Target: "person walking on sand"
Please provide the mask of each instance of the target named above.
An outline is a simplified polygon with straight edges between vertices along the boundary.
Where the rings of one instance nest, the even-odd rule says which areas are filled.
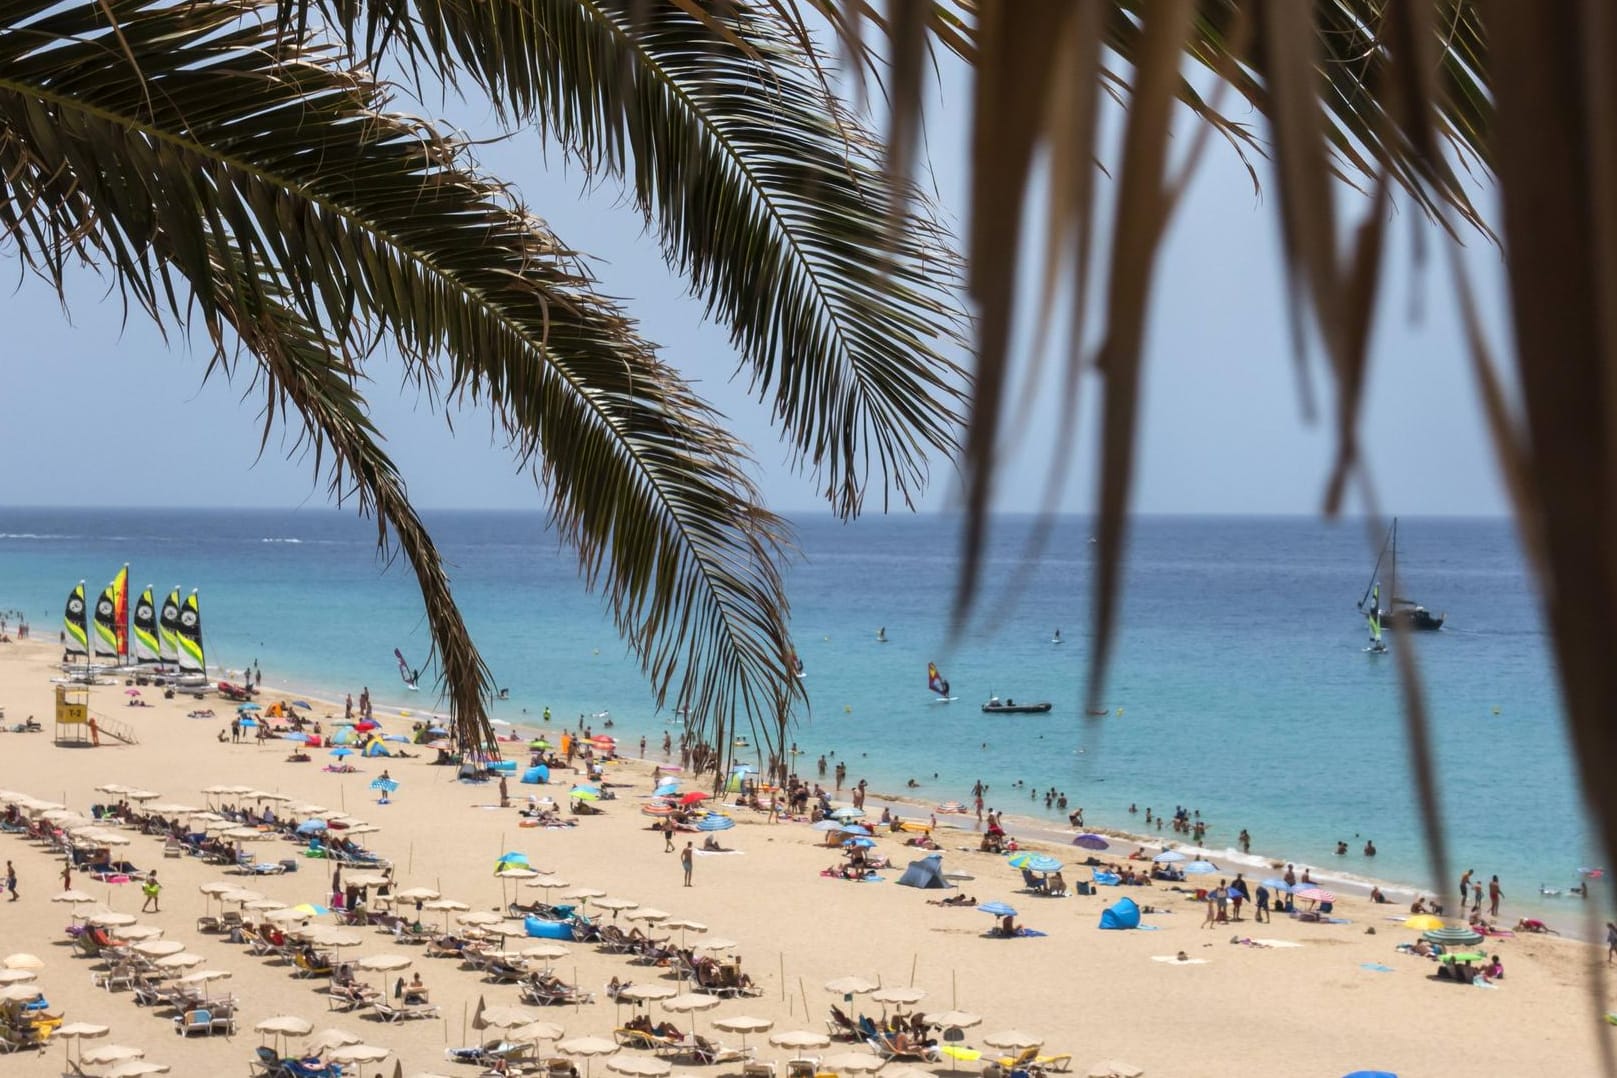
[[[665,852],[674,852],[675,848],[673,839],[675,831],[675,826],[671,817],[668,817],[659,825],[664,834],[665,840]],[[687,878],[689,873],[687,869]]]
[[[69,861],[64,863],[64,867],[62,873],[62,886],[64,891],[71,889],[72,873],[72,863]]]
[[[681,852],[680,858],[684,879],[683,886],[692,887],[692,876],[694,856],[693,845],[691,841],[687,841],[686,845]]]
[[[159,901],[162,886],[158,883],[156,870],[151,870],[142,886],[142,892],[145,897],[141,912],[160,912]]]
[[[10,901],[17,901],[19,896],[17,890],[17,878],[15,869],[11,861],[7,859],[6,863],[5,884],[5,889],[10,893]]]
[[[1617,924],[1610,921],[1606,923],[1607,934],[1608,954],[1608,965],[1613,964],[1614,960],[1617,960]]]
[[[1504,896],[1500,886],[1498,876],[1494,874],[1489,882],[1488,891],[1490,902],[1490,917],[1498,917],[1500,902]]]

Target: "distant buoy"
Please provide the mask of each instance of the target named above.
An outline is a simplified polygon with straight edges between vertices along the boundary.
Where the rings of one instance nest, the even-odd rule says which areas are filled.
[[[592,653],[597,656],[601,653],[599,648],[595,648]]]
[[[822,641],[829,642],[830,638],[829,635],[825,635],[822,637]]]
[[[844,713],[851,713],[852,709],[851,705],[845,705],[843,709]]]
[[[1496,716],[1501,715],[1501,708],[1497,706],[1492,708],[1492,714]]]

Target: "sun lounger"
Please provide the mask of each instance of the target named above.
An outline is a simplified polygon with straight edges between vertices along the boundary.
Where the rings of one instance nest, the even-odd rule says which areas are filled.
[[[699,1034],[692,1033],[688,1046],[689,1050],[697,1062],[706,1065],[749,1060],[752,1056],[751,1048],[741,1049],[710,1041]]]
[[[213,1016],[211,1011],[206,1009],[195,1009],[174,1018],[175,1032],[180,1035],[187,1037],[193,1033],[200,1033],[204,1035],[211,1035],[213,1031]]]
[[[1033,1068],[1038,1071],[1063,1072],[1069,1071],[1073,1056],[1069,1053],[1059,1053],[1047,1056],[1041,1055],[1036,1056],[1033,1062]]]
[[[378,1000],[372,1003],[373,1011],[385,1022],[392,1023],[404,1020],[430,1018],[438,1017],[440,1012],[437,1004],[411,1004],[395,1006],[384,1001]]]

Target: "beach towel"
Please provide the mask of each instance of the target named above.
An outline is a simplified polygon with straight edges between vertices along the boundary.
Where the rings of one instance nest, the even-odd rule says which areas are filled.
[[[1389,972],[1394,972],[1393,968],[1380,963],[1372,962],[1360,964],[1360,968],[1370,971],[1382,973]]]
[[[1023,927],[1016,930],[1013,938],[1039,938],[1048,936],[1046,932]],[[983,938],[999,939],[1010,938],[997,931],[991,930],[981,934]]]
[[[1296,941],[1270,938],[1254,938],[1253,942],[1272,948],[1299,948],[1304,946],[1304,944]]]

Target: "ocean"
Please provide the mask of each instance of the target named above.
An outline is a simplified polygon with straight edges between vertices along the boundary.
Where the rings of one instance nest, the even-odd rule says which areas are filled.
[[[1024,556],[1033,518],[999,517],[975,617],[956,634],[950,620],[958,562],[957,520],[928,516],[796,522],[800,553],[787,572],[792,623],[812,703],[794,731],[804,774],[822,752],[847,763],[850,780],[932,801],[967,800],[974,781],[989,785],[989,806],[1065,826],[1065,811],[1045,808],[1042,792],[1054,787],[1091,825],[1144,831],[1144,811],[1196,810],[1213,826],[1205,844],[1231,861],[1238,831],[1249,830],[1254,852],[1313,864],[1318,872],[1432,885],[1420,828],[1393,657],[1365,654],[1366,627],[1356,611],[1379,546],[1362,521],[1145,517],[1133,524],[1122,625],[1103,696],[1107,717],[1084,715],[1093,544],[1087,518],[1061,517],[1036,559]],[[422,665],[429,649],[420,601],[407,566],[379,561],[371,524],[337,511],[0,509],[0,608],[26,611],[39,638],[56,634],[67,590],[84,578],[93,594],[127,561],[133,586],[198,588],[210,667],[236,671],[256,660],[271,683],[339,694],[368,686],[380,707],[431,711],[430,671],[419,694],[401,685],[392,650]],[[1539,899],[1540,884],[1565,889],[1595,859],[1562,719],[1550,648],[1520,550],[1505,520],[1404,519],[1400,528],[1400,589],[1449,618],[1442,632],[1411,635],[1427,683],[1453,868],[1500,876],[1509,908],[1573,912],[1572,899]],[[609,710],[619,738],[678,736],[616,636],[602,601],[586,592],[573,560],[538,514],[509,512],[427,512],[470,626],[507,699],[495,705],[495,717],[534,728],[546,706],[560,723]],[[991,695],[1055,704],[1049,715],[990,717],[978,706]],[[955,703],[936,704],[925,686],[929,660],[950,680]],[[1369,839],[1380,852],[1372,863],[1358,852]]]

